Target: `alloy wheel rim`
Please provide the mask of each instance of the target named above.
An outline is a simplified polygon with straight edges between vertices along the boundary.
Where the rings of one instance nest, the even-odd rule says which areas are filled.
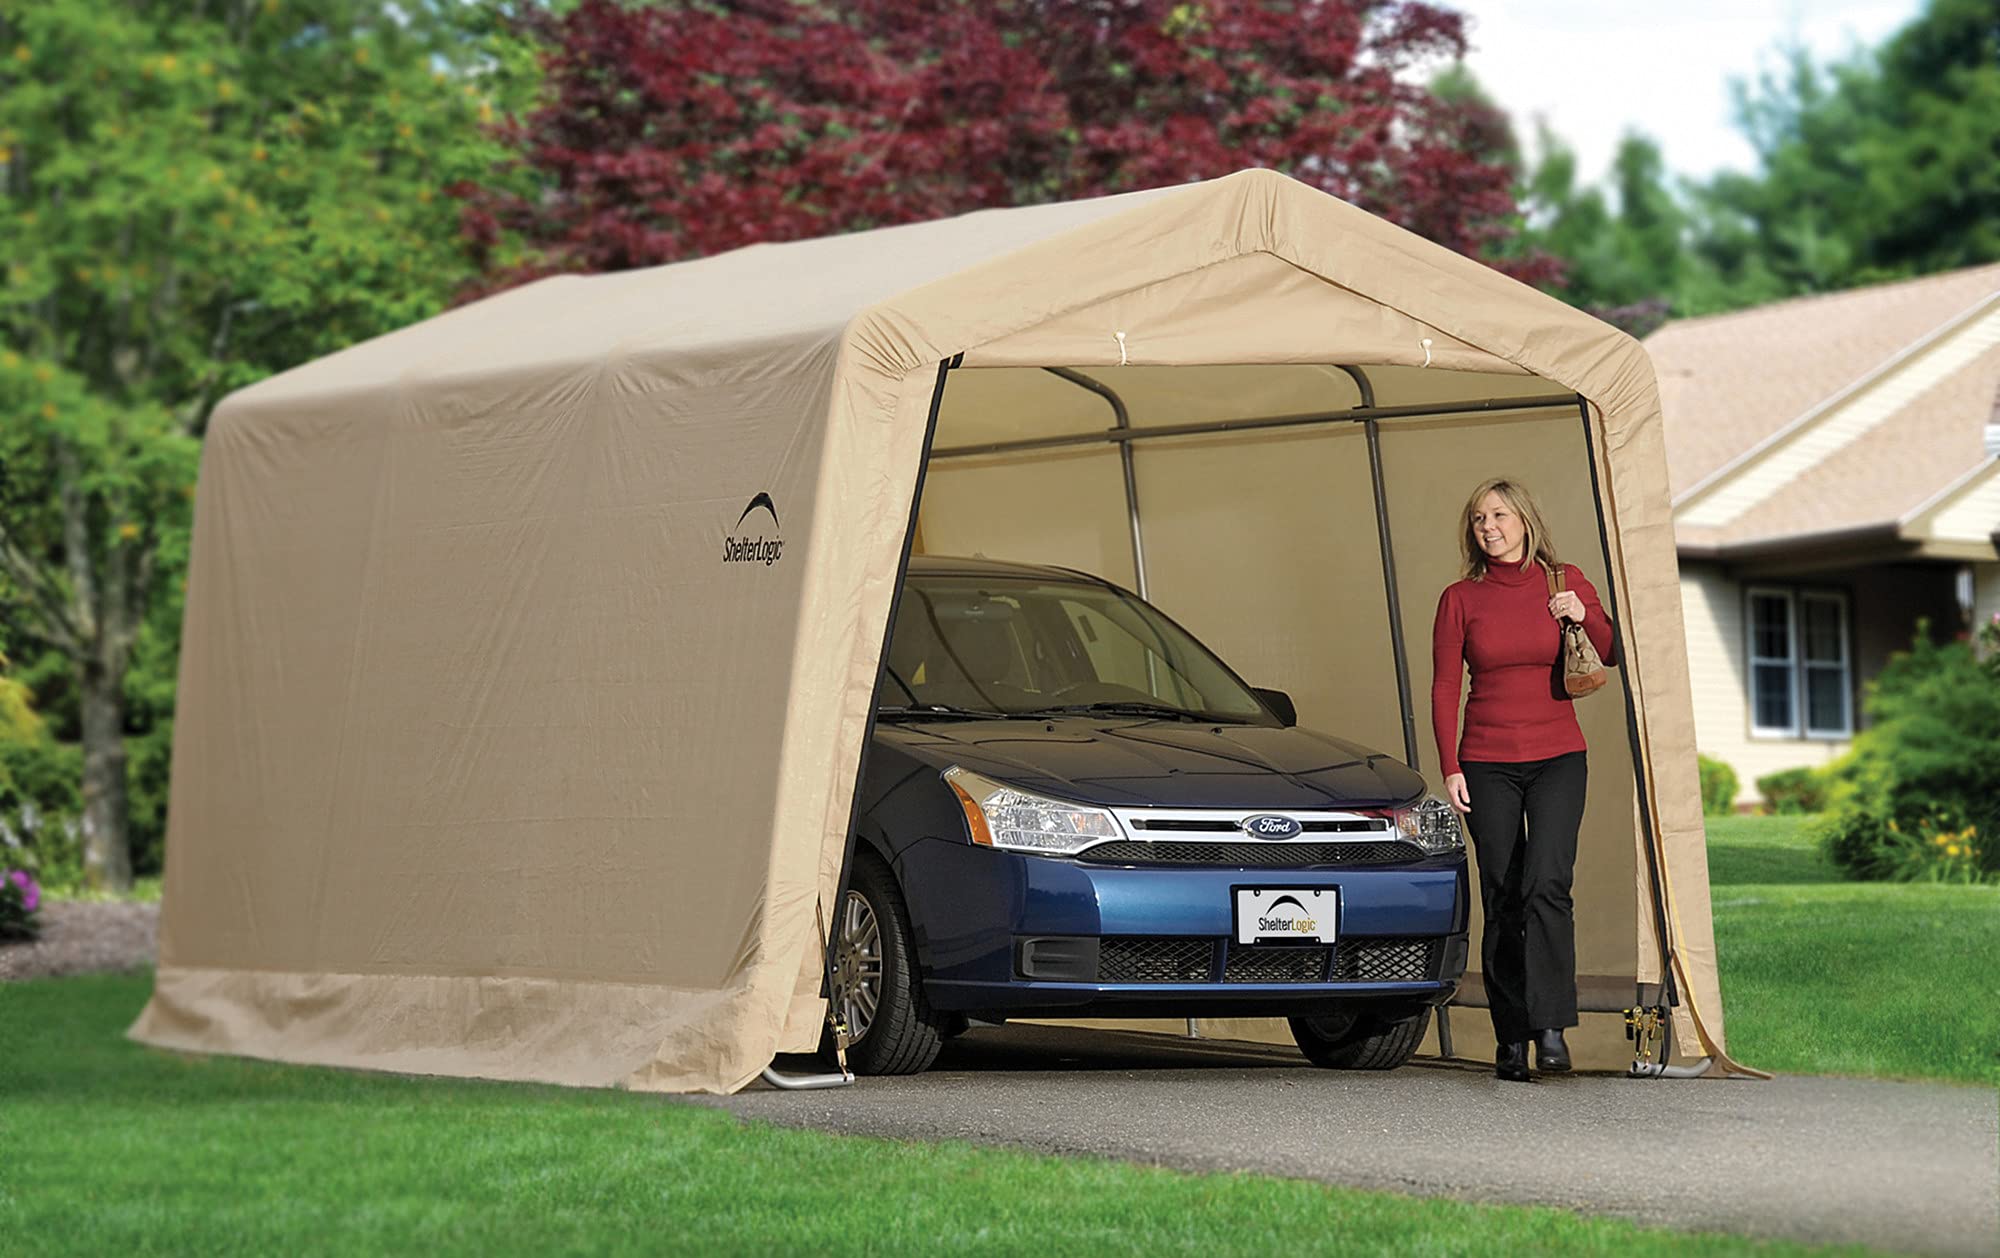
[[[865,896],[850,888],[845,899],[835,949],[833,983],[834,998],[853,1042],[858,1042],[865,1036],[874,1019],[882,990],[883,962],[879,919]]]

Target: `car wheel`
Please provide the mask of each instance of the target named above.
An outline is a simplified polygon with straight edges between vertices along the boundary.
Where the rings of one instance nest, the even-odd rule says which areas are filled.
[[[925,1070],[941,1050],[946,1017],[931,1010],[923,992],[903,901],[889,868],[873,856],[859,856],[834,932],[833,1001],[850,1029],[849,1063],[857,1073],[875,1075],[913,1074]]]
[[[1354,1070],[1390,1070],[1405,1064],[1423,1041],[1431,1011],[1427,1006],[1405,1017],[1391,1018],[1367,1013],[1289,1019],[1295,1041],[1308,1059],[1320,1067]]]

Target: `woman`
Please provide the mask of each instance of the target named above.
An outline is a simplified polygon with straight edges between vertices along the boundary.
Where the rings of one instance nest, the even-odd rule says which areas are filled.
[[[1540,514],[1525,488],[1498,478],[1478,486],[1464,509],[1460,539],[1465,575],[1441,594],[1434,627],[1433,723],[1448,796],[1472,833],[1485,920],[1482,971],[1498,1048],[1495,1074],[1505,1080],[1529,1080],[1528,1041],[1533,1038],[1538,1069],[1556,1073],[1571,1068],[1563,1030],[1577,1024],[1572,877],[1587,779],[1585,743],[1572,707],[1555,679],[1563,619],[1580,623],[1603,659],[1612,660],[1612,627],[1592,587],[1575,566],[1560,565]],[[1471,683],[1460,734],[1461,675],[1469,668]],[[1548,573],[1562,573],[1564,589],[1551,595]]]

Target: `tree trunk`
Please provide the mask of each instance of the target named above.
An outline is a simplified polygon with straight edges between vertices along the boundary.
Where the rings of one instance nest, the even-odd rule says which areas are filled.
[[[126,755],[123,739],[126,711],[122,676],[108,676],[100,666],[88,665],[82,670],[81,701],[83,732],[83,827],[86,882],[92,887],[123,892],[132,886],[132,874],[129,848]]]

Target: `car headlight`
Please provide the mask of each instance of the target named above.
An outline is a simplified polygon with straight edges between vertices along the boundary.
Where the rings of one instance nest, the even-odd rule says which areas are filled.
[[[1462,850],[1465,845],[1464,832],[1459,818],[1447,800],[1428,794],[1416,804],[1393,811],[1396,825],[1403,838],[1415,843],[1429,855],[1439,855]]]
[[[1048,855],[1072,855],[1092,845],[1122,835],[1117,824],[1107,810],[1052,799],[997,782],[954,765],[943,774],[944,780],[957,796],[963,808],[972,842],[983,846]]]

